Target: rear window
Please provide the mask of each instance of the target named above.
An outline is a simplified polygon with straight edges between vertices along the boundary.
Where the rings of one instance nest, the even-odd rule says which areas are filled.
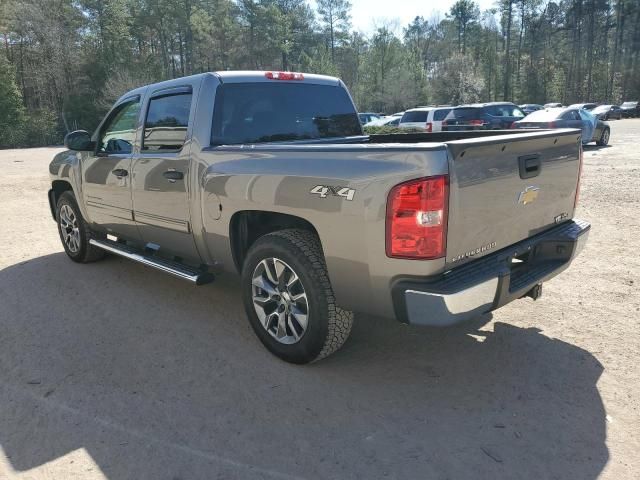
[[[637,106],[638,102],[625,102],[621,105],[624,107],[633,107]]]
[[[216,95],[212,134],[212,145],[255,143],[300,140],[362,135],[362,129],[356,112],[349,96],[344,88],[336,86],[311,84],[275,83],[230,83],[219,86]]]
[[[142,150],[147,151],[161,150],[165,151],[181,149],[185,141],[187,130],[192,96],[191,92],[155,97],[150,100],[144,131]]]
[[[434,121],[440,121],[444,119],[449,113],[452,109],[439,109],[434,111],[434,118],[433,116]]]
[[[559,115],[563,111],[560,109],[553,110],[540,110],[533,112],[527,116],[526,115],[525,121],[549,121],[557,119]]]
[[[487,112],[488,113],[493,116],[500,117],[524,117],[524,114],[520,108],[514,105],[510,105],[497,105],[489,106],[485,107]]]
[[[461,119],[465,120],[470,119],[476,119],[480,117],[480,108],[474,107],[463,107],[459,108],[454,108],[447,114],[446,119]]]
[[[423,123],[427,121],[428,111],[409,111],[405,112],[400,123],[419,122],[423,122]]]

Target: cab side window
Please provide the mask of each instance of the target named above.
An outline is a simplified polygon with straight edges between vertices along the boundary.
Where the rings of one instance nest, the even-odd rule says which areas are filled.
[[[128,154],[132,153],[132,147],[134,142],[138,117],[140,109],[140,101],[137,99],[119,105],[114,111],[103,127],[99,137],[98,148],[98,153],[113,154]]]
[[[151,98],[145,122],[142,149],[145,153],[156,152],[178,152],[185,143],[191,105],[192,95],[190,91],[159,96]]]

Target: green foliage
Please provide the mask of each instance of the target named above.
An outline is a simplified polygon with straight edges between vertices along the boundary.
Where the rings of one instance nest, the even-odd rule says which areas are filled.
[[[0,146],[58,143],[65,131],[81,128],[92,131],[116,97],[135,86],[201,72],[232,69],[304,71],[339,76],[348,85],[360,111],[398,111],[418,105],[503,100],[532,103],[598,101],[615,103],[640,97],[640,2],[627,0],[499,0],[492,9],[481,12],[474,0],[458,0],[444,17],[417,17],[398,34],[395,25],[382,23],[368,36],[350,29],[351,3],[345,0],[110,0],[1,0],[0,5],[0,37],[3,51],[0,61]]]
[[[482,100],[484,88],[484,79],[475,70],[473,59],[468,56],[456,53],[449,59],[444,62],[435,79],[435,89],[434,94],[442,103],[455,105],[478,102]]]
[[[37,110],[29,113],[25,123],[23,144],[24,146],[33,147],[45,145],[61,144],[64,136],[58,131],[56,116],[54,112],[46,110]]]
[[[24,136],[25,110],[22,101],[22,96],[16,84],[13,68],[7,61],[4,54],[0,53],[0,148],[13,147],[19,145],[23,142]]]
[[[425,133],[425,131],[423,130],[412,128],[402,128],[390,126],[364,126],[363,129],[364,133],[368,135],[381,134],[397,134],[420,133]]]

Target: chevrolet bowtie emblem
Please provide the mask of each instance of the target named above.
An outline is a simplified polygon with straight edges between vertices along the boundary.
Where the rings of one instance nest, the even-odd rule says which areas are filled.
[[[518,203],[525,205],[531,203],[537,199],[539,192],[539,187],[532,186],[528,186],[527,188],[520,193],[518,199]]]

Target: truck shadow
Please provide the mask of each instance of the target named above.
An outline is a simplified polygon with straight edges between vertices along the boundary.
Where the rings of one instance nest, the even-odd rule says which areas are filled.
[[[613,147],[611,144],[603,145],[590,144],[586,145],[583,145],[584,152],[595,151],[605,150]]]
[[[562,478],[597,479],[608,459],[604,407],[596,385],[604,367],[589,352],[533,330],[495,322],[492,331],[477,331],[490,317],[460,327],[443,330],[421,329],[367,316],[357,316],[352,337],[341,351],[326,360],[307,367],[290,366],[269,355],[256,340],[245,319],[236,279],[226,278],[201,289],[114,257],[91,265],[76,265],[60,253],[29,260],[0,270],[0,445],[11,467],[21,473],[41,466],[74,469],[65,456],[82,448],[108,479],[285,478],[416,478],[533,479]]]

